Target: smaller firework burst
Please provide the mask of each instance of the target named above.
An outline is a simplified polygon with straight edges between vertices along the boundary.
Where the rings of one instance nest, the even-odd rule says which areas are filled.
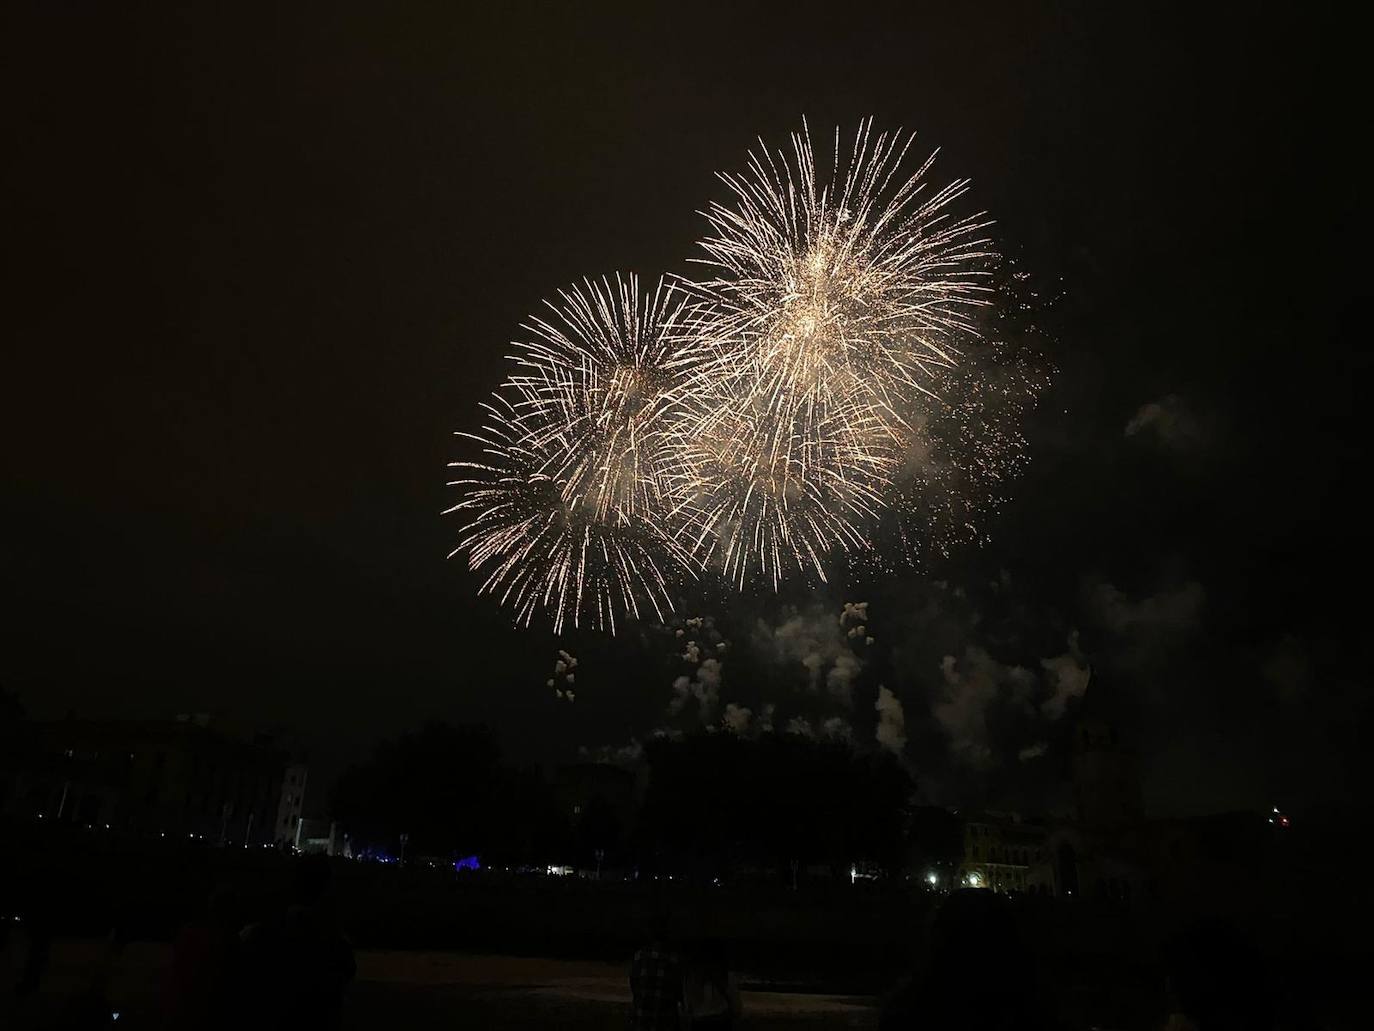
[[[540,609],[550,612],[557,633],[567,622],[614,630],[618,612],[639,616],[644,605],[660,619],[672,606],[672,585],[695,575],[696,562],[663,522],[663,492],[676,455],[670,434],[677,387],[689,372],[690,350],[670,343],[683,298],[661,281],[652,293],[641,294],[636,276],[585,282],[565,291],[525,327],[532,339],[516,343],[518,370],[484,408],[489,419],[479,434],[460,434],[481,444],[482,459],[451,463],[464,474],[450,484],[463,490],[463,498],[449,510],[468,518],[452,555],[466,550],[470,568],[487,574],[481,590],[496,593],[526,626]]]

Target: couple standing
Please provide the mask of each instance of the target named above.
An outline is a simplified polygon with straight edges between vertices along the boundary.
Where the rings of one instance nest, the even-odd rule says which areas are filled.
[[[733,1028],[741,1010],[740,996],[734,977],[730,974],[724,945],[719,942],[704,942],[689,948],[680,948],[670,943],[667,919],[660,917],[651,922],[649,943],[635,953],[630,974],[632,997],[631,1031],[671,1031]]]

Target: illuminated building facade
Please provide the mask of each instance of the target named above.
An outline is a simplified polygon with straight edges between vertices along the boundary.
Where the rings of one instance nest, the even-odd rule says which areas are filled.
[[[963,853],[957,872],[957,886],[980,888],[1009,893],[1056,894],[1048,831],[1042,826],[1023,822],[1016,814],[980,813],[966,819],[963,829]]]

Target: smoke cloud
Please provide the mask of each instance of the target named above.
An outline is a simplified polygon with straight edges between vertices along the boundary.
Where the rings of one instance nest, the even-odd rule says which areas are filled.
[[[1205,442],[1206,434],[1200,421],[1193,413],[1183,398],[1176,394],[1170,394],[1157,401],[1148,403],[1140,407],[1125,426],[1125,437],[1152,439],[1164,448],[1181,451],[1195,450]]]
[[[593,748],[583,745],[578,748],[579,758],[591,762],[623,766],[633,766],[642,760],[644,752],[643,745],[638,738],[632,737],[627,744],[618,746],[604,745]]]
[[[869,639],[866,628],[867,603],[847,603],[838,620],[818,603],[803,611],[791,609],[780,624],[772,626],[760,619],[756,627],[755,640],[761,652],[769,654],[781,664],[799,663],[805,671],[808,688],[818,694],[823,687],[834,698],[846,706],[852,705],[853,686],[863,667],[862,661],[852,648],[850,630],[857,626],[864,628],[861,638],[865,644]]]
[[[1036,681],[1034,674],[1024,667],[1002,665],[981,647],[968,646],[961,660],[952,655],[946,655],[940,665],[944,682],[941,700],[933,706],[933,715],[948,737],[952,757],[960,764],[976,769],[988,769],[994,762],[987,719],[990,710],[996,705],[1010,703],[1020,708],[1029,708]]]
[[[722,663],[716,658],[706,658],[699,666],[694,677],[680,676],[672,682],[673,698],[669,704],[669,713],[679,715],[693,698],[697,701],[701,718],[705,722],[710,722],[718,705],[722,673]]]
[[[894,693],[884,686],[880,686],[874,708],[878,714],[878,722],[876,730],[876,738],[880,746],[898,755],[904,750],[907,741],[903,708],[901,703]]]
[[[1165,631],[1186,631],[1198,626],[1206,592],[1198,581],[1189,581],[1177,589],[1161,591],[1134,602],[1122,591],[1109,582],[1093,581],[1087,588],[1089,608],[1104,627],[1118,634]]]
[[[546,680],[546,687],[553,689],[555,697],[561,701],[575,702],[575,693],[572,687],[576,678],[574,672],[578,665],[578,660],[568,652],[560,649],[554,665],[554,675]]]
[[[1070,700],[1082,697],[1087,688],[1091,671],[1079,648],[1079,636],[1076,630],[1068,636],[1068,651],[1061,655],[1041,660],[1041,665],[1045,670],[1053,692],[1041,703],[1040,710],[1042,715],[1051,720],[1058,720],[1063,716]]]
[[[749,731],[753,715],[749,708],[740,706],[733,703],[728,703],[725,708],[723,718],[723,724],[727,730],[738,735],[743,736]]]
[[[848,743],[853,741],[853,730],[851,724],[842,717],[835,716],[825,719],[821,725],[821,735],[829,739]]]
[[[1261,674],[1281,701],[1292,703],[1298,702],[1308,694],[1314,682],[1313,663],[1301,641],[1293,635],[1287,633],[1269,652],[1260,667]]]

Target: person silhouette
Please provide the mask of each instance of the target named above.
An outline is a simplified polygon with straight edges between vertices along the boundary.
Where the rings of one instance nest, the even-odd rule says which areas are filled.
[[[0,1025],[7,1026],[11,1022],[20,1027],[34,1020],[40,1005],[38,996],[49,962],[54,911],[59,892],[56,874],[49,869],[23,864],[18,871],[0,870],[0,920],[4,922],[0,940],[4,977],[0,988]]]
[[[683,968],[680,953],[670,940],[670,920],[666,911],[659,911],[649,920],[647,943],[635,952],[631,965],[630,982],[632,996],[631,1031],[680,1031],[683,1002]]]
[[[928,958],[923,970],[910,978],[886,1001],[880,1020],[880,1031],[956,1027],[973,1031],[1038,1031],[1052,1025],[1037,984],[1033,958],[1022,944],[1009,900],[984,889],[962,889],[948,896],[933,916],[928,942]]]
[[[740,996],[735,978],[730,972],[727,952],[723,943],[717,940],[709,940],[698,945],[687,957],[684,972],[684,1010],[691,1029],[728,1029],[734,1026],[742,1011]]]
[[[220,885],[210,893],[202,910],[179,931],[173,943],[171,963],[164,989],[164,1015],[169,1028],[226,1028],[236,1025],[237,981],[240,971],[239,910],[237,897],[231,887]]]
[[[1166,949],[1166,984],[1170,1011],[1165,1026],[1170,1031],[1265,1031],[1277,1026],[1278,999],[1273,991],[1255,991],[1255,985],[1272,985],[1271,972],[1262,956],[1239,930],[1224,920],[1208,919],[1193,923],[1174,937]]]
[[[357,972],[352,947],[337,926],[330,891],[332,870],[325,856],[307,856],[294,863],[289,903],[265,922],[245,928],[241,936],[243,961],[243,992],[249,1012],[245,1015],[246,1025],[262,1028],[337,1028],[341,1025],[344,989]]]

